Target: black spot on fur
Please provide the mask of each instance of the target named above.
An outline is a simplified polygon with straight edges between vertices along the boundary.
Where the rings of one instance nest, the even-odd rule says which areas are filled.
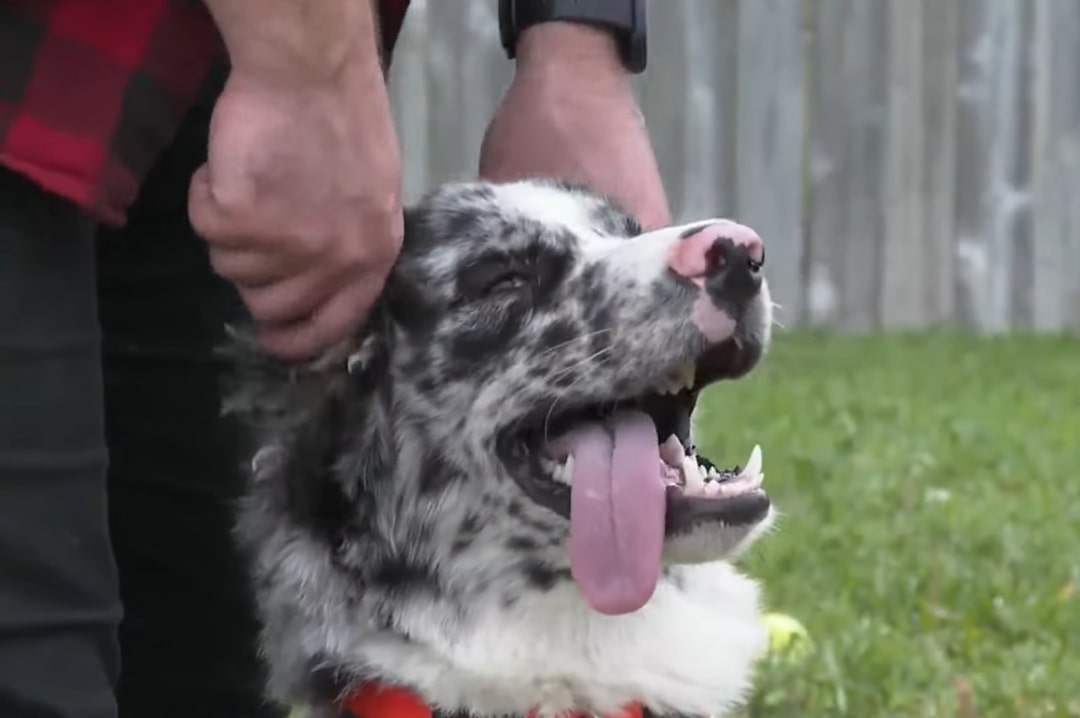
[[[543,591],[547,591],[554,587],[559,580],[569,576],[568,570],[555,568],[535,558],[531,558],[522,562],[521,566],[530,586]]]
[[[448,214],[445,220],[446,222],[445,228],[450,239],[458,238],[466,235],[475,228],[478,223],[479,216],[475,208],[463,207]]]
[[[442,592],[441,579],[432,566],[424,564],[407,557],[398,556],[386,560],[376,566],[371,575],[370,584],[395,595],[410,594],[438,594]]]
[[[541,519],[527,515],[523,515],[520,520],[523,525],[528,527],[535,532],[546,535],[556,530],[553,527]]]
[[[568,249],[545,244],[537,246],[532,261],[537,279],[533,294],[533,305],[539,308],[543,308],[547,306],[558,296],[557,291],[571,267],[572,257]],[[573,237],[562,241],[564,246],[571,247],[575,244]]]
[[[529,551],[537,549],[539,546],[536,540],[529,536],[521,535],[513,535],[507,542],[507,547],[512,550],[521,551]]]
[[[343,412],[340,400],[331,398],[311,420],[302,425],[295,439],[286,454],[287,460],[282,469],[280,486],[283,493],[278,499],[279,509],[296,523],[333,546],[339,543],[351,519],[353,506],[333,471],[333,464],[342,447],[340,439],[341,416]]]
[[[453,338],[450,350],[456,359],[456,365],[475,372],[477,362],[504,352],[512,340],[521,330],[527,318],[524,306],[519,302],[513,302],[484,317],[475,324],[458,332]]]
[[[563,320],[554,322],[547,326],[542,333],[540,337],[539,344],[540,348],[550,350],[568,344],[573,341],[578,334],[578,329],[574,322],[567,320]],[[538,366],[536,368],[542,369],[544,367]]]
[[[420,392],[431,397],[436,394],[438,387],[435,377],[431,376],[421,376],[418,380],[416,385]]]
[[[465,517],[458,530],[458,537],[467,540],[473,540],[478,534],[482,527],[482,522],[479,516],[475,514],[470,514]]]
[[[472,185],[462,187],[455,190],[455,197],[456,203],[476,207],[493,202],[495,198],[494,192],[490,186],[483,184],[470,184]]]
[[[437,452],[431,452],[426,455],[420,470],[420,481],[419,488],[422,495],[442,492],[449,486],[463,479],[463,474],[455,467],[448,463],[442,455]]]
[[[593,333],[590,340],[594,346],[605,346],[610,343],[610,329],[615,325],[612,307],[602,302],[594,305],[588,305],[585,310],[586,320]]]
[[[414,335],[426,335],[431,333],[439,320],[441,313],[436,305],[426,299],[423,290],[403,272],[396,271],[391,273],[384,287],[382,298],[394,321]]]

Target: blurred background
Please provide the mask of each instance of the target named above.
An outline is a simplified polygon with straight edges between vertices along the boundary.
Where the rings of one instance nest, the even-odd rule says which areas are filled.
[[[726,465],[741,462],[756,441],[763,445],[770,490],[783,514],[778,530],[748,556],[746,568],[762,579],[769,608],[799,618],[810,634],[809,651],[771,655],[743,712],[748,716],[1080,716],[1080,339],[1080,71],[1080,0],[651,0],[649,68],[636,86],[678,220],[725,215],[756,227],[768,244],[770,285],[781,306],[774,350],[759,371],[744,381],[709,390],[698,429],[707,453]],[[438,182],[474,176],[482,132],[514,68],[499,47],[495,0],[413,0],[390,75],[410,200]]]

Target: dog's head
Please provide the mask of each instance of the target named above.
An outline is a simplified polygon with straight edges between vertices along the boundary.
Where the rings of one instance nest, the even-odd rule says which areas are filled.
[[[289,382],[247,382],[232,401],[261,431],[255,479],[258,521],[285,521],[347,572],[368,617],[392,628],[411,602],[449,602],[463,616],[478,604],[511,606],[522,594],[541,593],[573,580],[592,609],[613,615],[635,611],[649,600],[667,565],[724,560],[749,543],[771,519],[770,501],[760,487],[760,456],[756,448],[745,467],[724,471],[695,452],[690,417],[701,389],[716,381],[741,377],[755,366],[769,345],[772,314],[761,240],[749,228],[716,218],[647,232],[611,202],[582,188],[554,182],[526,181],[501,185],[466,183],[443,186],[407,211],[404,247],[364,336],[345,356],[292,372]],[[271,528],[247,526],[251,544],[270,542]]]
[[[714,381],[742,376],[756,364],[770,340],[771,304],[763,273],[764,247],[753,231],[730,222],[711,220],[646,232],[610,202],[575,187],[545,183],[518,183],[500,186],[452,185],[433,193],[409,213],[406,246],[386,291],[386,376],[368,380],[389,382],[395,419],[408,424],[414,442],[400,449],[425,453],[414,475],[416,488],[449,512],[433,521],[460,522],[436,532],[449,541],[444,562],[476,553],[518,569],[540,585],[558,579],[568,566],[590,603],[601,612],[625,612],[639,608],[650,596],[664,561],[698,562],[728,557],[769,513],[769,500],[756,484],[761,463],[751,456],[749,472],[718,472],[713,463],[694,453],[689,418],[700,390]]]

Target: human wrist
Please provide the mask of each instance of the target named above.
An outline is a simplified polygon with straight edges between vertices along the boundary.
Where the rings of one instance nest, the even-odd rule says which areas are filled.
[[[606,29],[588,24],[565,21],[555,21],[535,25],[524,30],[517,40],[516,49],[517,75],[550,77],[569,82],[601,83],[629,87],[629,75],[622,61],[614,34]]]
[[[377,34],[377,15],[373,2],[356,2],[352,0],[260,0],[259,4],[245,0],[204,0],[214,18],[228,52],[233,73],[264,85],[280,87],[310,87],[337,83],[343,78],[382,73]]]

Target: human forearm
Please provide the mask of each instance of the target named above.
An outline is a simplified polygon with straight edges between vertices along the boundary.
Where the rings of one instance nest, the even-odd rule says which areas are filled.
[[[225,43],[234,70],[272,84],[292,84],[331,81],[352,70],[381,72],[377,36],[377,19],[372,0],[205,0]]]
[[[480,176],[499,182],[530,176],[550,176],[582,182],[616,199],[646,227],[660,227],[671,221],[659,171],[630,81],[630,75],[612,31],[579,22],[553,21],[534,25],[522,31],[513,49],[517,61],[515,77],[494,116],[482,144],[479,166]]]

